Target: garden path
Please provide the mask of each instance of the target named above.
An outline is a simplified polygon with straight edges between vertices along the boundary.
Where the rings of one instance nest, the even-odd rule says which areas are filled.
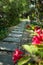
[[[27,21],[23,22],[22,22],[13,28],[13,29],[9,34],[4,40],[0,42],[0,65],[13,65],[12,58],[12,53],[9,52],[11,52],[15,50],[15,49],[20,47],[21,44],[22,46],[22,44],[27,42],[28,38],[27,39],[28,36],[26,31],[25,30],[25,26],[26,28]]]

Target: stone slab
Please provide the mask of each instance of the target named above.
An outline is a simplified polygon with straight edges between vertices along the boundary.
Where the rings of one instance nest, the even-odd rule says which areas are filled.
[[[18,37],[16,38],[22,37],[22,34],[10,34],[7,36],[12,37]]]
[[[0,65],[14,65],[14,64],[12,60],[12,54],[4,52],[0,52]]]
[[[13,51],[17,48],[20,43],[19,44],[17,43],[9,43],[5,42],[7,43],[0,43],[0,50],[2,50]]]
[[[20,38],[8,37],[6,38],[2,41],[9,42],[14,42],[19,43],[20,42]]]

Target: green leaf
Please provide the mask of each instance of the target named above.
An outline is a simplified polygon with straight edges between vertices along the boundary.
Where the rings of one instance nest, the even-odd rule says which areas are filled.
[[[18,65],[22,65],[26,63],[30,60],[30,57],[27,56],[22,58],[18,61]]]
[[[39,54],[42,59],[43,57],[43,51],[39,51]]]
[[[38,50],[38,48],[36,46],[32,45],[22,45],[22,46],[24,49],[32,54],[32,53],[36,53]]]

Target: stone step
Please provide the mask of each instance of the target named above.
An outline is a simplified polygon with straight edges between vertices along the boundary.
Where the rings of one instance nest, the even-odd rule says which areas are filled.
[[[25,25],[22,24],[20,25],[17,26],[19,27],[23,27]]]
[[[18,26],[15,26],[15,28],[19,28],[18,29],[22,27]]]
[[[24,27],[25,25],[26,24],[22,24],[18,25],[18,27]]]
[[[16,43],[10,43],[4,42],[6,43],[0,43],[0,50],[6,50],[6,52],[9,51],[14,51],[18,46],[18,44]]]
[[[5,51],[13,51],[17,48],[21,46],[18,45],[22,44],[19,42],[21,42],[21,38],[26,24],[26,22],[21,22],[21,23],[14,27],[14,28],[10,34],[8,35],[9,36],[2,41],[6,41],[2,43],[1,41],[0,44],[0,51],[1,49],[0,56],[0,65],[14,65],[12,61],[12,54],[9,54],[5,52],[4,54],[2,51],[2,50]],[[25,38],[24,37],[27,37],[24,35],[23,38],[23,42],[26,40],[27,42],[27,39]],[[2,53],[1,54],[1,52],[2,52]]]
[[[12,60],[12,54],[4,52],[0,52],[0,65],[14,65],[14,64]]]
[[[26,22],[21,22],[21,23],[16,26],[18,26],[22,27],[22,26],[26,25]]]
[[[13,29],[23,29],[20,27],[16,27]]]
[[[23,22],[17,25],[23,25],[27,23],[25,22]]]
[[[16,28],[12,31],[21,31],[21,32],[25,29],[22,28],[18,29]]]
[[[17,29],[19,30],[15,29],[11,31],[19,32],[23,32],[23,29]]]
[[[13,42],[20,43],[20,38],[10,37],[5,38],[3,41],[8,42]]]
[[[11,31],[11,33],[16,34],[14,33],[18,34],[22,34],[24,32],[18,31]]]
[[[19,26],[15,26],[16,29],[16,27],[18,28],[23,27],[27,24],[23,23],[21,24],[17,25]]]
[[[12,37],[18,37],[16,38],[21,37],[23,36],[20,34],[10,34],[7,36]]]
[[[13,28],[21,28],[22,26],[22,28],[26,25],[21,24],[21,25],[16,26]]]

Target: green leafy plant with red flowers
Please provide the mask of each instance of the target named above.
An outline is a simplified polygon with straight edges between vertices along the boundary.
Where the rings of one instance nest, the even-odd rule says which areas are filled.
[[[22,48],[20,48],[24,50],[22,51],[18,49],[16,49],[13,53],[12,58],[14,63],[16,64],[17,62],[17,65],[43,65],[43,29],[42,29],[39,27],[34,27],[34,30],[32,30],[34,32],[30,34],[32,34],[32,44],[28,43],[30,44],[26,44],[22,45]],[[27,29],[30,31],[31,31],[31,30]],[[25,52],[24,53],[24,51],[25,51]]]

